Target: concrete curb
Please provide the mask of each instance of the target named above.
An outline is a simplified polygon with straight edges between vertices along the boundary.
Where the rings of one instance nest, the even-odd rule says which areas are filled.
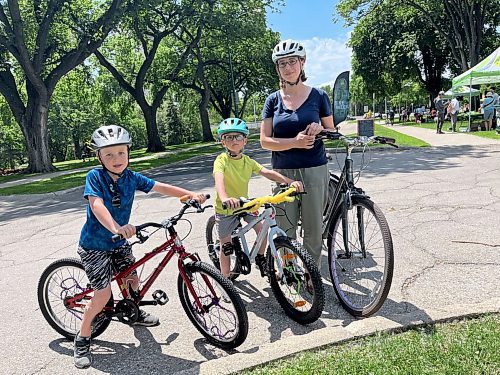
[[[473,317],[491,313],[500,313],[500,299],[493,299],[479,304],[446,306],[441,309],[423,310],[397,315],[397,322],[381,316],[376,316],[355,321],[346,326],[330,327],[319,329],[304,335],[289,337],[285,340],[280,340],[260,346],[253,352],[244,352],[232,354],[216,359],[200,363],[199,367],[184,370],[174,373],[178,375],[193,375],[230,374],[289,357],[308,350],[318,350],[327,346],[338,344],[372,335],[379,332],[403,331],[415,327],[449,321],[460,318]]]

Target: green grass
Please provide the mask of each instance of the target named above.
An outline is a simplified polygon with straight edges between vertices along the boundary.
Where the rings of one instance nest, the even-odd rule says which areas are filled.
[[[0,195],[29,194],[38,194],[59,191],[84,185],[87,171],[77,172],[29,183],[0,189]],[[160,157],[137,161],[130,161],[130,168],[135,171],[141,171],[188,159],[195,156],[210,154],[221,150],[220,144],[215,143],[210,143],[205,146],[191,149]],[[20,175],[21,179],[26,175]],[[135,154],[140,156],[140,153]],[[181,149],[181,147],[176,148]]]
[[[491,375],[500,374],[500,315],[489,315],[481,318],[418,328],[401,333],[383,333],[367,338],[338,345],[333,345],[317,352],[305,352],[289,359],[279,361],[242,372],[242,374],[263,375],[293,374],[336,375],[372,374],[377,375],[403,375],[437,374],[464,375],[468,374]]]
[[[398,146],[407,147],[429,147],[429,144],[417,138],[409,136],[388,128],[381,125],[375,124],[375,135],[378,136],[390,137],[395,139]],[[339,141],[325,141],[325,146],[329,148],[336,148],[340,145],[342,147],[343,142]],[[387,145],[373,144],[377,146],[388,147],[392,147]],[[357,134],[350,134],[347,136],[354,136]]]
[[[464,132],[463,134],[471,135],[486,138],[500,140],[500,134],[497,134],[495,130],[488,131],[482,131]],[[418,124],[409,122],[407,123],[402,123],[399,125],[411,126],[436,130],[436,123],[426,123]],[[465,121],[461,123],[459,120],[458,125],[462,125],[459,129],[463,129],[467,128],[467,122]],[[443,126],[443,130],[448,130],[451,125],[450,122],[445,122]],[[482,120],[481,122],[473,122],[473,124],[477,124],[483,126]]]

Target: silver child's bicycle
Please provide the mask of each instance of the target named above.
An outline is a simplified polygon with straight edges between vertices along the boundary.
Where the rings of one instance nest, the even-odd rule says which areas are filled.
[[[266,256],[266,268],[264,272],[267,273],[272,290],[279,304],[290,318],[301,324],[306,324],[314,322],[321,316],[324,305],[324,292],[321,276],[314,260],[304,247],[294,240],[286,235],[284,231],[277,226],[275,205],[287,201],[293,201],[297,191],[292,187],[274,196],[265,196],[249,200],[240,200],[242,208],[233,212],[242,216],[247,213],[257,211],[260,207],[264,207],[263,211],[243,227],[241,225],[232,233],[232,240],[234,252],[231,256],[230,279],[234,280],[241,274],[249,274],[257,253],[266,237],[269,245]],[[216,267],[220,269],[219,255],[221,250],[215,226],[215,215],[207,221],[206,236],[210,258]],[[259,222],[263,222],[263,227],[250,251],[245,236]]]

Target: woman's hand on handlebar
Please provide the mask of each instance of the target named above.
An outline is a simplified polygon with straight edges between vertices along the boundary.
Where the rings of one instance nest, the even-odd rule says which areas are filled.
[[[222,200],[222,204],[223,208],[228,209],[235,209],[241,207],[241,203],[239,199],[233,198],[229,198]]]
[[[322,131],[325,130],[323,126],[322,125],[318,123],[313,122],[307,126],[305,130],[305,134],[314,137]]]
[[[295,148],[299,148],[310,149],[314,146],[315,138],[315,136],[308,135],[306,134],[307,128],[305,131],[299,132],[295,138]]]
[[[130,224],[126,224],[126,225],[119,227],[116,229],[116,233],[115,234],[119,235],[123,238],[126,239],[130,238],[136,234],[136,228],[135,226]]]

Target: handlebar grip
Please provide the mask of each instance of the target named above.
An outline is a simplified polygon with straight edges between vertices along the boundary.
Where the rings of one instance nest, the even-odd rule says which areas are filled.
[[[228,207],[226,203],[224,201],[222,204],[222,208],[224,209],[228,209]],[[239,202],[239,207],[242,207],[243,206],[245,202],[240,199]]]
[[[332,140],[337,140],[344,135],[337,131],[333,131],[323,130],[318,134],[316,135],[316,139],[326,138]]]
[[[123,238],[120,234],[116,234],[112,236],[112,242],[117,242],[123,239]]]

